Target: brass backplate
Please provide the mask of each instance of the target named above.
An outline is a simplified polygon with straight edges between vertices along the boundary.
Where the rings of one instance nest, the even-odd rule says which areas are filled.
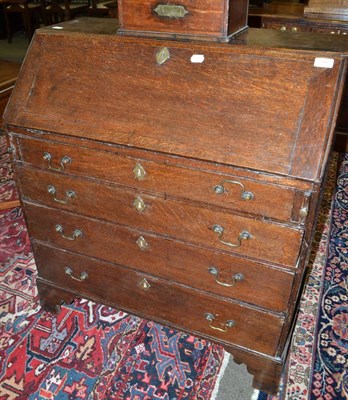
[[[183,18],[189,13],[185,8],[183,5],[167,4],[158,4],[153,10],[157,15],[161,17],[176,18]]]
[[[156,53],[156,60],[157,64],[164,64],[166,61],[170,59],[170,53],[168,49],[169,48],[164,47]]]

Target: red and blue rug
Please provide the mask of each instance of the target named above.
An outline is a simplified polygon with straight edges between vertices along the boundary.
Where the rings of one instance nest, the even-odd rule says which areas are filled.
[[[314,246],[315,250],[312,254],[310,274],[302,297],[300,310],[293,337],[289,357],[288,368],[283,378],[283,386],[279,396],[269,396],[264,393],[259,393],[258,400],[348,400],[348,394],[348,154],[342,154],[338,161],[338,179],[336,165],[334,161],[328,177],[328,182],[319,218]]]

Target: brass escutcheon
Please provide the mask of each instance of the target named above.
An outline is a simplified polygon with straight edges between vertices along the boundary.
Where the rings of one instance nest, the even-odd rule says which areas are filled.
[[[163,64],[168,60],[170,59],[170,53],[168,49],[169,48],[164,47],[156,53],[156,61],[159,65]]]
[[[139,213],[141,213],[146,209],[146,205],[142,198],[138,196],[134,201],[133,204],[136,209]]]
[[[150,283],[148,282],[146,278],[144,278],[139,284],[140,288],[144,290],[145,291],[149,290],[151,287]]]
[[[141,236],[137,239],[136,243],[138,246],[142,251],[146,250],[149,246],[148,242],[146,240],[143,236]]]
[[[145,170],[140,163],[136,163],[136,164],[133,170],[134,175],[136,179],[140,180],[144,180],[146,176],[146,172]]]

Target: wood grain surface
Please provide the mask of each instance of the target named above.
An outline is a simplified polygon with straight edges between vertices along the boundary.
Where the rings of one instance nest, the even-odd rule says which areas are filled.
[[[41,278],[52,282],[56,285],[78,293],[83,296],[97,300],[108,299],[109,302],[116,304],[122,309],[151,318],[155,317],[160,320],[180,326],[184,326],[192,331],[214,336],[225,342],[228,342],[273,356],[276,354],[283,318],[226,300],[219,299],[208,294],[190,289],[118,266],[112,265],[81,256],[61,253],[46,249],[46,253],[42,251],[37,253],[37,260]],[[215,315],[214,326],[224,329],[226,321],[233,320],[235,325],[225,332],[212,328],[205,316],[206,312]],[[84,283],[73,279],[64,272],[67,265],[71,268],[75,277],[79,278],[82,272],[88,273],[88,277]],[[145,278],[151,287],[145,291],[140,284]]]
[[[296,266],[303,234],[303,230],[297,228],[274,223],[270,221],[242,216],[201,205],[200,206],[155,195],[132,189],[99,183],[93,181],[16,166],[17,177],[23,198],[65,210],[121,224],[180,239],[186,242],[206,246],[224,251],[247,256],[291,267]],[[56,199],[65,201],[67,191],[73,191],[76,195],[66,203],[57,202],[48,190],[49,186],[53,186],[56,190]],[[143,201],[145,209],[141,213],[137,210],[134,204],[137,199]],[[212,229],[216,224],[225,229],[222,238]],[[248,240],[238,240],[239,236],[246,231],[252,237]],[[233,246],[221,242],[233,243]]]
[[[25,202],[24,206],[29,228],[33,239],[60,248],[87,255],[99,259],[122,265],[173,281],[213,293],[220,296],[228,297],[254,304],[258,306],[279,312],[285,312],[293,283],[293,273],[289,271],[265,264],[214,251],[211,251],[154,234],[75,215],[45,207],[39,207]],[[83,237],[74,241],[66,240],[54,230],[55,224],[64,222],[65,233],[70,233],[79,228],[83,233]],[[227,287],[217,283],[216,279],[224,283],[231,283],[233,277],[237,274],[243,274],[244,280],[235,282],[235,286]],[[141,237],[146,240],[147,246],[145,250],[139,249],[137,242]],[[212,267],[216,268],[220,273],[217,277],[209,272]]]
[[[237,169],[229,168],[230,175],[214,173],[209,171],[210,165],[206,165],[206,171],[196,167],[186,168],[180,165],[181,160],[167,158],[163,163],[159,163],[134,156],[125,155],[121,148],[113,152],[97,151],[55,143],[20,138],[18,150],[22,161],[41,168],[47,170],[51,167],[61,169],[60,160],[66,156],[72,161],[65,166],[64,172],[74,175],[92,177],[106,181],[128,186],[141,190],[146,190],[214,205],[261,216],[289,222],[294,214],[298,213],[300,207],[294,208],[295,197],[300,196],[298,191],[285,185],[281,187],[278,177],[274,177],[274,182],[263,182],[261,177],[255,175],[254,179],[246,179]],[[137,179],[134,172],[137,165],[142,167],[144,171],[144,177]],[[243,192],[251,192],[254,197],[250,200],[243,199]],[[50,164],[43,156],[48,152],[53,157]],[[223,186],[224,192],[219,194],[215,192],[216,186]]]

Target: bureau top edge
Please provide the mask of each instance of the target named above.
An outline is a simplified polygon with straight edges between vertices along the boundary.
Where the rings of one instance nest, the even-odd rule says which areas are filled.
[[[292,53],[294,56],[299,57],[309,55],[315,52],[327,53],[327,56],[348,56],[348,42],[346,38],[323,33],[319,34],[311,32],[298,32],[294,34],[290,32],[281,32],[274,30],[252,28],[248,28],[224,43],[207,42],[204,40],[175,37],[171,38],[178,44],[192,43],[207,48],[211,47],[218,51],[226,51],[251,52],[260,52],[272,50],[286,54]],[[117,20],[110,18],[105,18],[101,19],[86,17],[81,18],[72,20],[56,24],[36,30],[36,35],[69,35],[73,36],[80,35],[105,35],[110,37],[110,40],[121,40],[127,42],[142,41],[146,42],[156,40],[160,43],[169,39],[162,37],[155,37],[141,38],[116,34],[119,27]]]

